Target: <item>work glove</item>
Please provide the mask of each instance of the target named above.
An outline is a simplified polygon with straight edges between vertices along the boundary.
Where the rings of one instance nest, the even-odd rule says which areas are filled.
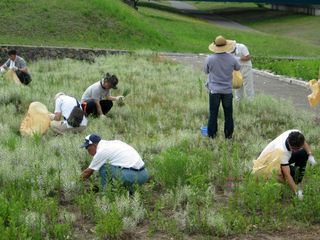
[[[308,160],[310,162],[311,166],[315,166],[317,163],[315,159],[312,155],[309,155]]]
[[[13,71],[17,71],[18,69],[18,67],[14,66],[12,68]]]
[[[299,200],[303,200],[303,191],[302,190],[298,190],[296,193],[296,197],[297,196]]]
[[[103,120],[107,118],[104,114],[100,114],[102,115],[99,115],[99,118]]]
[[[2,67],[0,69],[1,74],[2,72],[3,74],[6,70]]]
[[[50,116],[50,120],[53,121],[55,117],[55,114],[51,113],[48,115]]]
[[[125,97],[123,96],[117,96],[116,99],[118,101],[123,101]]]

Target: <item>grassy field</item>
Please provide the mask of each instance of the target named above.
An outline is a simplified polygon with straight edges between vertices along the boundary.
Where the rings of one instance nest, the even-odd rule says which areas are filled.
[[[194,2],[190,1],[186,2],[190,4],[191,4],[197,8],[199,10],[224,10],[228,11],[231,9],[251,8],[257,8],[257,5],[253,3],[245,3],[227,2],[206,2],[196,1]]]
[[[221,34],[230,39],[235,39],[239,42],[243,42],[249,47],[251,55],[257,58],[279,56],[295,56],[317,58],[320,54],[319,44],[315,44],[291,37],[281,36],[268,33],[257,33],[227,29],[192,18],[147,7],[139,7],[139,11],[135,11],[119,0],[108,1],[102,0],[87,1],[75,0],[68,0],[64,1],[26,0],[28,1],[0,2],[0,22],[10,22],[10,24],[4,24],[0,29],[0,43],[40,45],[48,45],[82,47],[96,47],[134,50],[141,49],[147,49],[157,51],[189,52],[198,53],[208,53],[208,46],[216,36]],[[300,72],[298,76],[309,81],[310,76]],[[320,65],[319,59],[314,61],[313,65]],[[314,34],[312,38],[316,39],[318,35]],[[276,72],[282,74],[288,74],[284,72]],[[303,64],[299,62],[295,66]],[[267,68],[268,64],[262,67]],[[312,72],[317,72],[314,68]]]
[[[200,127],[206,125],[208,114],[208,98],[204,85],[206,78],[200,71],[162,59],[158,56],[144,51],[130,55],[99,58],[92,64],[68,59],[36,62],[30,65],[34,78],[30,87],[18,87],[12,83],[1,81],[0,98],[0,109],[3,113],[0,118],[0,145],[2,149],[0,157],[0,223],[1,239],[146,239],[151,238],[172,239],[208,239],[246,234],[253,235],[257,233],[282,229],[292,226],[297,230],[319,222],[320,205],[318,200],[320,173],[319,166],[311,170],[308,165],[305,178],[305,198],[302,203],[293,196],[286,186],[277,183],[273,180],[257,182],[250,174],[252,162],[268,142],[286,129],[297,128],[303,130],[317,160],[320,156],[318,137],[320,132],[310,115],[298,113],[287,104],[262,95],[257,96],[253,102],[244,102],[240,105],[234,105],[235,130],[233,141],[226,141],[223,136],[223,115],[220,111],[218,137],[213,141],[201,136]],[[36,135],[30,138],[21,137],[17,131],[31,101],[41,101],[52,111],[54,96],[60,90],[79,99],[86,87],[99,79],[107,69],[119,77],[119,89],[111,93],[118,95],[129,88],[130,92],[126,99],[126,105],[122,107],[115,104],[106,121],[90,118],[88,128],[81,134],[56,136],[50,131],[43,136]],[[90,191],[91,186],[99,181],[97,174],[86,184],[79,181],[81,170],[89,165],[91,157],[79,147],[86,135],[93,132],[98,133],[105,139],[120,139],[134,146],[142,156],[151,175],[150,181],[137,190],[135,197],[131,200],[123,189],[96,194]]]

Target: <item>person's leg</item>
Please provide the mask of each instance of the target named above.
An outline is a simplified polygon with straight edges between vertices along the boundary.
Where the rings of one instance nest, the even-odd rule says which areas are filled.
[[[303,179],[307,163],[308,157],[308,156],[307,152],[303,149],[300,151],[292,153],[292,155],[289,161],[289,163],[294,163],[294,166],[290,165],[290,173],[294,180],[296,184],[299,184],[302,180]]]
[[[22,84],[27,85],[31,82],[31,78],[30,74],[26,73],[22,71],[17,70],[16,73],[17,76]]]
[[[52,130],[56,133],[61,134],[61,135],[64,134],[67,129],[67,125],[62,121],[51,121],[50,126]]]
[[[137,184],[141,185],[148,181],[149,176],[148,171],[145,169],[138,171],[127,169],[122,169],[122,178],[121,180],[126,188],[129,190],[129,194],[132,196],[134,193],[134,184]]]
[[[225,138],[230,139],[232,138],[233,131],[234,131],[233,112],[233,103],[232,101],[233,97],[232,93],[230,94],[222,94],[221,96],[224,113],[225,120],[224,129]]]
[[[220,94],[211,94],[210,92],[209,97],[209,111],[208,130],[208,137],[213,138],[215,137],[217,133],[218,123],[217,124],[220,101],[220,97],[221,98]]]
[[[244,86],[240,87],[242,88],[236,89],[235,90],[235,97],[237,102],[240,102],[243,97],[244,93]]]
[[[97,116],[97,112],[94,100],[92,99],[88,100],[87,99],[85,104],[82,104],[82,108],[86,114],[87,116],[91,114],[94,116]]]
[[[243,87],[245,91],[246,96],[249,100],[253,100],[254,96],[254,87],[253,76],[252,67],[248,66],[242,66],[241,72],[242,72],[244,82],[244,86]]]
[[[103,114],[106,115],[111,109],[113,105],[113,102],[110,100],[101,100],[100,103]]]
[[[106,164],[105,164],[99,169],[100,181],[100,182],[102,190],[103,192],[106,188],[107,184],[107,173]]]

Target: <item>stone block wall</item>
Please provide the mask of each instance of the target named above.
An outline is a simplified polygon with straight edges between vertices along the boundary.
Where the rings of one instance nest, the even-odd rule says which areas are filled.
[[[22,57],[28,62],[37,60],[41,59],[70,58],[79,60],[83,60],[93,62],[97,56],[105,55],[122,54],[129,53],[129,51],[121,50],[98,49],[82,48],[53,47],[41,46],[6,45],[5,45],[0,45],[0,64],[2,65],[8,58],[7,53],[9,49],[17,49],[17,55]]]

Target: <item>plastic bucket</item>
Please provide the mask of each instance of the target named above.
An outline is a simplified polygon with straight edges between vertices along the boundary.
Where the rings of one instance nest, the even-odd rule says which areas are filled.
[[[201,129],[201,134],[204,136],[208,136],[207,126],[202,126]]]

